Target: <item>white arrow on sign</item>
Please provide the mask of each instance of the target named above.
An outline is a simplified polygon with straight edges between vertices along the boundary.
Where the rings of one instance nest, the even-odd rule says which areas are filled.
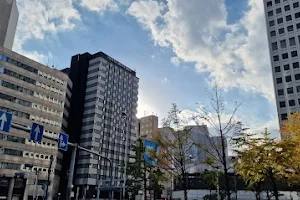
[[[5,123],[7,122],[7,118],[5,113],[4,112],[0,118],[1,124],[0,125],[0,129],[3,130],[4,128]]]
[[[40,132],[40,128],[39,125],[37,125],[34,131],[35,133],[35,141],[39,140],[38,139],[38,136]]]
[[[63,136],[61,134],[60,139],[60,147],[62,148],[66,146],[66,144],[65,144]]]

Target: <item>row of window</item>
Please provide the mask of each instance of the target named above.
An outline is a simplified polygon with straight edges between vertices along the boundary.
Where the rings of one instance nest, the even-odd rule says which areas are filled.
[[[266,3],[267,7],[271,7],[273,5],[272,1],[269,1]],[[281,0],[275,0],[275,4],[280,4],[281,2]],[[289,1],[287,0],[283,0],[283,2],[285,1]]]
[[[299,68],[299,62],[296,62],[292,63],[293,68],[295,69]],[[284,71],[290,70],[290,65],[289,64],[285,64],[283,67]],[[276,66],[275,69],[275,73],[281,72],[281,67],[280,66]]]
[[[299,8],[299,2],[295,2],[294,4],[293,2],[293,7],[294,9]],[[281,14],[282,13],[282,9],[281,8],[277,8],[276,10],[276,14]],[[286,5],[285,7],[284,5],[284,9],[285,11],[289,11],[290,9],[290,5]],[[272,10],[268,12],[268,17],[270,17],[274,15],[274,14],[273,10]]]
[[[51,75],[41,71],[38,71],[38,75],[43,76],[43,77],[49,79],[47,80],[52,80],[53,82],[58,83],[62,85],[66,85],[67,84],[66,81],[61,80]]]
[[[37,81],[36,84],[38,86],[42,88],[55,93],[60,95],[64,95],[65,94],[62,90],[58,89],[57,88],[50,85],[45,84],[41,82]]]
[[[32,103],[28,101],[14,97],[0,92],[0,99],[1,99],[15,103],[22,105],[22,106],[31,107]]]
[[[287,32],[290,32],[294,31],[294,27],[293,25],[289,25],[288,27],[287,25]],[[283,28],[279,28],[278,30],[278,34],[280,35],[285,33],[285,29]],[[270,32],[270,36],[272,37],[276,36],[276,31],[274,30]],[[297,23],[296,26],[297,30],[299,30],[300,28],[300,23]]]
[[[287,22],[292,21],[292,15],[288,15],[285,17],[285,21]],[[269,25],[270,27],[275,26],[275,20],[271,20],[270,22],[269,20]],[[277,24],[279,25],[283,23],[283,18],[278,18],[277,20]],[[300,12],[296,13],[295,14],[294,16],[295,18],[296,19],[300,18]]]
[[[294,88],[292,87],[290,87],[286,89],[287,94],[293,94],[294,92]],[[278,89],[277,93],[278,91],[278,96],[283,96],[284,94],[284,89]],[[296,86],[296,89],[297,93],[300,93],[300,86]]]
[[[289,75],[290,76],[285,76],[285,82],[287,82],[287,83],[292,81],[292,77]],[[276,78],[276,82],[277,84],[281,84],[283,81],[284,80],[280,77],[278,78]],[[300,80],[300,74],[296,74],[295,76],[295,80]]]
[[[27,113],[23,113],[25,112],[18,111],[8,108],[0,106],[0,110],[4,110],[3,111],[11,113],[15,116],[28,119],[30,118],[30,115]]]
[[[12,77],[26,82],[34,85],[36,84],[36,80],[33,79],[28,77],[12,71],[4,68],[3,73],[8,75]],[[1,65],[0,68],[3,68]]]
[[[0,147],[0,156],[1,154],[8,155],[22,157],[23,153],[23,151],[15,150],[13,149]]]
[[[289,100],[288,103],[290,107],[291,105],[291,107],[296,105],[296,104],[295,100]],[[286,102],[284,101],[280,101],[279,104],[280,108],[282,108],[286,107]],[[298,99],[298,103],[300,106],[300,99]]]
[[[291,53],[290,53],[292,58],[294,58],[298,56],[298,53],[296,49],[295,51],[291,51]],[[288,53],[284,53],[281,55],[283,61],[284,60],[289,58],[289,54]],[[275,62],[279,61],[279,55],[275,55],[274,57],[273,55],[273,61]]]
[[[9,63],[21,68],[33,73],[37,74],[38,72],[38,70],[22,63],[8,57],[2,54],[0,54],[0,61],[8,62]]]
[[[50,155],[41,154],[37,153],[29,152],[24,152],[24,157],[34,158],[35,159],[50,160]]]
[[[289,44],[291,47],[296,45],[296,42],[295,37],[292,37],[288,39],[289,43]],[[284,39],[280,41],[280,45],[281,49],[287,48],[287,43],[285,39]],[[278,49],[278,44],[277,42],[273,42],[271,46],[272,46],[272,50],[274,51],[277,51]],[[300,35],[298,38],[300,44]]]
[[[19,164],[10,163],[4,162],[0,162],[0,169],[7,169],[20,170],[21,165]]]

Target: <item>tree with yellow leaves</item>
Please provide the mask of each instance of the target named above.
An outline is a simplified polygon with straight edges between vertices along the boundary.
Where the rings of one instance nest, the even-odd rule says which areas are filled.
[[[290,143],[287,141],[279,141],[274,138],[271,138],[269,133],[266,132],[261,136],[253,134],[245,134],[235,139],[237,149],[235,151],[237,155],[235,166],[236,173],[242,177],[248,186],[252,187],[263,182],[269,183],[273,191],[273,195],[276,200],[279,200],[278,181],[283,181],[290,177],[294,172],[289,168],[289,164],[294,161],[293,154],[295,153],[291,150],[294,148],[294,144]]]

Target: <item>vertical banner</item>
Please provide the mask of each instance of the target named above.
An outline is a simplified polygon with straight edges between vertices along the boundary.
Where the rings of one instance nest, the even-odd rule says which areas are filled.
[[[147,163],[151,165],[156,165],[156,160],[152,159],[150,154],[154,152],[156,153],[158,150],[158,146],[155,142],[148,140],[144,140],[144,146],[145,150],[144,154],[144,158]]]

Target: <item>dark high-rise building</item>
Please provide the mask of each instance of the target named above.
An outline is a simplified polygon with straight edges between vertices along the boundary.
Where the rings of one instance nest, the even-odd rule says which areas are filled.
[[[68,131],[71,142],[77,143],[84,147],[97,152],[113,161],[113,178],[118,179],[123,177],[124,168],[131,154],[130,147],[137,137],[137,122],[136,115],[137,111],[138,79],[135,72],[119,62],[102,52],[91,55],[90,53],[79,54],[72,57],[70,69],[62,70],[68,74],[73,83],[71,104]],[[97,176],[102,180],[109,178],[109,163],[103,159],[98,163],[98,157],[85,152],[80,152],[77,156],[76,166],[74,180],[74,192],[79,186],[80,196],[83,192],[88,195],[96,195]],[[120,184],[115,180],[114,187]],[[65,159],[66,167],[69,161]],[[63,187],[67,183],[62,183]]]

